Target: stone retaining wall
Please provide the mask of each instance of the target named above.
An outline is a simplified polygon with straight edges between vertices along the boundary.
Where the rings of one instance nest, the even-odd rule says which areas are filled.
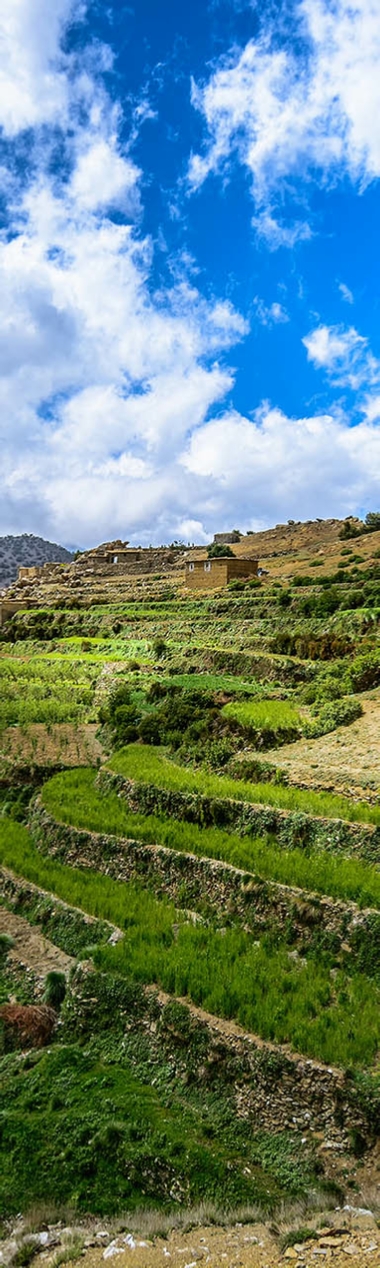
[[[204,826],[215,826],[230,829],[242,836],[261,836],[267,833],[275,835],[277,843],[287,849],[297,847],[310,847],[330,852],[358,855],[371,862],[380,862],[380,829],[373,825],[319,817],[269,806],[224,798],[208,797],[199,793],[188,793],[159,788],[155,785],[129,779],[106,768],[99,770],[96,782],[99,788],[106,793],[112,791],[123,797],[131,808],[147,814],[160,814]]]
[[[56,822],[36,800],[32,809],[30,828],[38,849],[72,866],[103,872],[120,882],[137,881],[152,889],[159,896],[170,898],[179,906],[218,918],[222,924],[236,920],[252,933],[259,934],[266,930],[278,931],[292,945],[304,950],[328,950],[340,956],[341,962],[375,975],[380,972],[380,913],[373,911],[360,911],[356,905],[337,901],[329,897],[314,895],[273,882],[261,880],[253,875],[226,863],[128,839],[81,830]]]
[[[88,961],[78,967],[70,982],[62,1017],[62,1038],[92,1034],[96,1028],[121,1029],[124,1035],[123,1046],[126,1059],[135,1060],[142,1039],[154,1073],[163,1058],[169,1060],[173,1077],[202,1090],[205,1085],[211,1090],[221,1088],[231,1095],[235,1116],[249,1121],[253,1131],[290,1131],[302,1136],[306,1144],[313,1132],[319,1134],[319,1149],[333,1151],[351,1147],[354,1136],[369,1144],[380,1131],[380,1100],[370,1082],[365,1087],[343,1072],[297,1055],[248,1034],[232,1023],[222,1021],[151,988],[144,988],[134,982],[93,971]],[[87,916],[4,869],[0,867],[0,893],[6,905],[40,927],[50,939],[70,954],[77,954],[86,942],[109,940],[111,926]]]
[[[18,877],[6,868],[0,866],[0,898],[4,905],[18,915],[28,920],[30,924],[38,926],[46,937],[70,955],[75,956],[90,944],[109,940],[114,927],[106,922],[92,917],[64,903],[23,878]]]
[[[313,1132],[318,1133],[320,1150],[352,1149],[353,1132],[368,1144],[379,1131],[379,1113],[377,1104],[367,1105],[366,1096],[355,1084],[355,1080],[341,1071],[291,1053],[248,1034],[237,1026],[227,1023],[150,988],[144,989],[124,979],[113,979],[112,986],[108,976],[79,967],[71,986],[68,1022],[76,1033],[82,1024],[84,1034],[103,1028],[121,1027],[124,1032],[123,1048],[126,1056],[136,1059],[138,1037],[144,1035],[154,1074],[164,1058],[169,1059],[173,1081],[190,1083],[202,1093],[203,1086],[229,1093],[232,1098],[231,1113],[250,1122],[253,1131],[292,1132],[302,1137],[305,1147]]]

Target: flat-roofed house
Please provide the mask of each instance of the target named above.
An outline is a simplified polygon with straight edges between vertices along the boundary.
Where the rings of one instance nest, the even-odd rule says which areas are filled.
[[[209,559],[185,560],[185,583],[188,588],[195,589],[211,589],[225,586],[233,579],[247,579],[258,576],[258,560],[250,558],[213,557]]]

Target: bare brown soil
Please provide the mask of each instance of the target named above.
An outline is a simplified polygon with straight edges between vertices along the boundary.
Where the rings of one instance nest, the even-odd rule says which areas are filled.
[[[98,724],[75,725],[66,723],[52,724],[49,728],[44,724],[35,723],[25,728],[16,725],[5,729],[0,738],[0,756],[15,761],[40,765],[55,764],[61,762],[66,766],[93,765],[104,756],[103,748],[96,736]]]
[[[0,906],[0,934],[6,933],[12,937],[14,944],[9,954],[8,959],[10,966],[21,967],[31,970],[37,979],[44,979],[47,973],[52,970],[63,972],[66,976],[74,962],[73,958],[52,943],[35,927],[30,926],[26,920]]]
[[[374,802],[380,789],[380,688],[360,698],[364,715],[349,726],[342,726],[326,735],[313,740],[303,739],[274,750],[265,751],[265,758],[285,771],[291,784],[338,792]]]

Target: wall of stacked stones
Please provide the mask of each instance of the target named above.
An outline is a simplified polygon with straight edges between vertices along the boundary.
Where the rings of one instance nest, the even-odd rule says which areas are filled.
[[[99,772],[96,782],[102,792],[116,791],[132,809],[142,811],[147,814],[158,813],[204,826],[214,826],[232,830],[243,836],[274,834],[278,843],[285,848],[319,848],[332,853],[355,854],[371,862],[380,861],[380,829],[368,824],[316,817],[300,812],[287,811],[276,807],[249,803],[233,799],[212,797],[159,788],[155,785],[132,780],[104,768]]]
[[[116,1017],[125,1034],[123,1048],[128,1059],[128,1046],[135,1053],[135,1036],[144,1033],[155,1071],[164,1056],[170,1061],[172,1077],[200,1087],[206,1083],[217,1090],[223,1086],[233,1097],[232,1113],[249,1121],[253,1130],[276,1132],[287,1131],[302,1133],[306,1145],[309,1131],[319,1133],[321,1147],[352,1147],[352,1134],[359,1134],[367,1143],[376,1136],[380,1125],[378,1108],[374,1101],[367,1105],[366,1095],[347,1074],[302,1057],[248,1035],[230,1023],[226,1024],[157,991],[115,978],[111,989],[105,975],[91,972],[80,966],[71,985],[70,1007],[74,1034],[83,1017],[89,1032],[107,1026],[107,1008],[112,1010],[108,1024]],[[112,1001],[107,996],[112,989]]]
[[[95,971],[90,961],[80,963],[70,980],[61,1023],[62,1040],[72,1035],[93,1033],[94,1028],[119,1026],[125,1036],[123,1043],[126,1059],[135,1052],[136,1037],[143,1035],[155,1069],[164,1056],[169,1060],[174,1077],[200,1086],[223,1087],[231,1095],[234,1113],[250,1122],[253,1130],[302,1133],[306,1144],[309,1133],[319,1133],[321,1148],[351,1148],[353,1136],[370,1143],[380,1130],[380,1104],[371,1087],[343,1072],[289,1052],[244,1033],[239,1027],[223,1022],[151,988],[143,988],[134,982]],[[7,906],[41,927],[44,933],[70,954],[77,956],[86,943],[114,939],[112,928],[105,922],[94,920],[4,869],[0,869],[0,895]],[[84,853],[85,842],[94,849],[97,837],[54,824],[45,813],[37,810],[34,827],[36,836],[48,851],[81,866],[98,866],[98,857]],[[123,844],[128,848],[135,843],[118,843],[99,837],[99,849]]]
[[[102,872],[120,882],[137,881],[153,890],[157,895],[169,898],[182,908],[198,912],[204,918],[211,916],[222,925],[239,921],[246,930],[258,935],[269,930],[286,936],[289,945],[302,950],[328,950],[339,956],[342,962],[376,975],[380,972],[380,913],[373,911],[360,911],[355,904],[348,904],[261,879],[225,863],[133,840],[80,830],[56,822],[37,801],[31,815],[30,828],[38,848],[69,865]]]

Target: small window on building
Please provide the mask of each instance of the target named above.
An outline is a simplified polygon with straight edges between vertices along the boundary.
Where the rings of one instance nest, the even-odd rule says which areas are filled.
[[[193,572],[194,570],[194,563],[190,563],[189,566],[189,572]]]
[[[113,564],[117,564],[118,562],[118,557],[116,554],[113,558]]]
[[[211,570],[211,562],[205,562],[204,565],[204,571],[206,572],[210,572]]]

